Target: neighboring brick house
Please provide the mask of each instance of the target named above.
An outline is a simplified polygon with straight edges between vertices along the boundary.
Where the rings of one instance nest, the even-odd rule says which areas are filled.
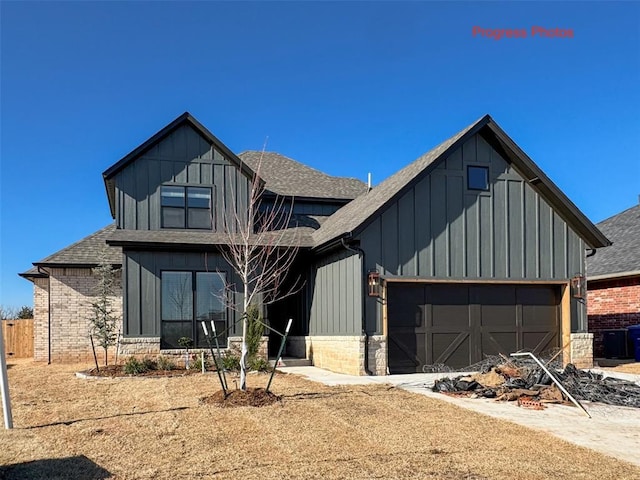
[[[576,273],[584,274],[586,249],[605,247],[611,243],[487,114],[371,189],[356,179],[330,176],[276,153],[265,153],[257,178],[264,183],[263,205],[267,212],[281,198],[293,211],[293,222],[273,234],[282,239],[282,248],[296,248],[297,261],[291,269],[305,281],[301,291],[264,309],[271,326],[281,330],[289,317],[294,320],[287,353],[310,358],[316,366],[351,374],[381,374],[422,371],[425,365],[438,363],[458,367],[469,365],[488,355],[524,349],[541,352],[572,343],[564,358],[587,367],[592,361],[592,337],[587,331],[586,306],[572,295],[570,281]],[[187,112],[102,173],[114,224],[39,262],[22,275],[35,283],[36,360],[65,361],[88,358],[87,322],[89,298],[93,279],[90,272],[103,245],[109,245],[113,264],[122,268],[122,354],[155,354],[176,351],[179,336],[189,336],[202,345],[199,321],[205,317],[230,330],[223,343],[232,344],[240,333],[237,310],[217,301],[224,293],[236,306],[243,304],[237,276],[222,255],[230,206],[246,210],[250,182],[256,177],[260,152],[233,153]],[[273,335],[269,345],[277,349],[278,339]]]
[[[604,354],[602,330],[623,329],[631,325],[640,325],[640,205],[636,205],[596,225],[613,243],[611,247],[597,251],[596,255],[588,258],[587,266],[589,331],[594,333],[594,355],[601,358]]]

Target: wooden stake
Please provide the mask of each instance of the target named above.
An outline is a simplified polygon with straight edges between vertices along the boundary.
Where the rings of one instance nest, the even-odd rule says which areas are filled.
[[[8,380],[7,367],[5,355],[4,338],[2,326],[2,321],[0,319],[0,386],[2,399],[4,419],[5,429],[13,429],[13,424],[10,397]]]

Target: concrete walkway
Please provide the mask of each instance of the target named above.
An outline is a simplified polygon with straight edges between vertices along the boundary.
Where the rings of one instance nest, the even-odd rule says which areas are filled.
[[[315,367],[280,367],[281,371],[302,376],[310,380],[332,386],[347,385],[390,384],[409,391],[443,401],[496,418],[513,422],[526,427],[544,431],[564,440],[640,466],[640,409],[611,406],[587,402],[582,402],[593,418],[588,418],[582,411],[573,406],[549,405],[546,410],[536,411],[520,408],[513,402],[498,402],[488,399],[455,398],[433,392],[430,388],[436,379],[448,376],[458,376],[464,373],[415,374],[382,376],[353,376],[334,373]],[[640,385],[640,375],[624,374],[625,379],[634,381]],[[601,372],[612,376],[610,372]]]

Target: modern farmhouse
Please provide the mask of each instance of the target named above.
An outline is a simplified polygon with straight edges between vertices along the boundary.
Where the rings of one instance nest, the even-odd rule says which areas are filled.
[[[233,343],[240,334],[237,311],[219,300],[224,291],[231,291],[231,304],[243,302],[236,275],[219,252],[226,247],[223,234],[230,205],[240,212],[248,205],[250,185],[258,169],[264,185],[264,206],[284,197],[292,200],[293,214],[285,232],[278,232],[282,248],[296,248],[297,259],[291,269],[305,281],[295,295],[265,307],[266,319],[278,330],[290,317],[294,320],[286,354],[308,358],[317,366],[344,373],[377,375],[422,371],[425,365],[444,364],[456,367],[471,365],[487,355],[526,349],[541,352],[565,347],[565,359],[586,367],[592,362],[592,334],[588,333],[584,286],[586,255],[611,243],[487,114],[371,189],[359,180],[330,176],[277,153],[246,152],[236,155],[190,114],[184,113],[103,173],[113,224],[38,262],[21,275],[34,283],[36,361],[85,361],[91,354],[86,325],[94,280],[91,269],[106,244],[111,263],[121,271],[121,294],[115,299],[122,308],[121,354],[155,354],[179,348],[177,338],[187,335],[202,345],[197,320],[209,317],[230,329],[224,342]]]

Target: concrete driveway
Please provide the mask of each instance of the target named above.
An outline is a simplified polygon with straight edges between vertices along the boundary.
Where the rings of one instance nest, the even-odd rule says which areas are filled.
[[[640,466],[640,409],[611,406],[587,402],[582,403],[593,418],[588,418],[582,411],[573,406],[549,405],[545,410],[537,411],[520,408],[513,402],[499,402],[489,399],[454,398],[430,391],[435,380],[442,377],[463,375],[461,373],[417,374],[381,376],[353,376],[333,373],[316,367],[285,367],[278,369],[284,372],[302,376],[310,380],[332,386],[345,385],[390,384],[409,391],[443,401],[496,418],[513,422],[526,427],[544,431],[567,441]],[[640,375],[618,374],[614,376],[640,383]]]

